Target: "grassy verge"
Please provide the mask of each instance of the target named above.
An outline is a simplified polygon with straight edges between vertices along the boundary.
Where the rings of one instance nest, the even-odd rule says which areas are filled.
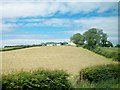
[[[114,47],[97,47],[96,45],[96,47],[92,49],[88,49],[96,53],[106,57],[109,58],[111,58],[115,61],[120,61],[120,51],[119,53],[120,49],[120,48]]]
[[[120,75],[119,73],[120,69],[118,68],[118,64],[108,64],[106,65],[100,65],[86,68],[81,70],[79,76],[79,80],[78,78],[76,85],[75,83],[74,87],[79,88],[118,88],[118,87],[120,84],[119,80],[118,79]]]
[[[99,82],[100,81],[109,79],[114,78],[115,79],[119,77],[120,76],[119,73],[120,69],[118,68],[118,64],[106,64],[104,65],[98,65],[86,68],[81,70],[80,73],[80,80],[87,80],[91,82]]]
[[[120,51],[119,53],[120,49],[120,48],[110,47],[112,48],[105,47],[101,47],[98,52],[100,54],[108,58],[111,58],[115,61],[120,61]]]
[[[120,82],[118,82],[118,79],[110,79],[102,81],[96,83],[94,82],[85,81],[81,81],[80,83],[75,85],[75,88],[118,88],[120,84]]]

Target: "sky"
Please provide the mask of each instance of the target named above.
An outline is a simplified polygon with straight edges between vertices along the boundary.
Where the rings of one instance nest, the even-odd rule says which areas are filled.
[[[42,42],[59,42],[70,41],[70,37],[74,34],[76,33],[80,33],[82,34],[86,31],[91,28],[95,28],[102,29],[108,36],[108,40],[110,40],[113,44],[117,44],[118,42],[118,0],[110,0],[108,1],[112,1],[107,3],[108,0],[105,2],[94,2],[94,0],[91,0],[91,2],[88,2],[88,0],[80,1],[72,0],[62,1],[50,0],[52,1],[42,0],[18,0],[4,0],[0,5],[0,33],[2,37],[0,39],[0,43],[2,43],[0,46],[13,45],[19,45],[24,44],[22,45],[34,44],[38,44]]]

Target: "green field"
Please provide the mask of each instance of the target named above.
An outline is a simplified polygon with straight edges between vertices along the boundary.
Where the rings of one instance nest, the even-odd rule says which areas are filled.
[[[120,51],[119,53],[120,49],[120,48],[116,47],[97,47],[90,50],[92,51],[107,58],[110,58],[114,61],[120,61]]]
[[[107,52],[111,52],[110,53],[114,52],[118,52],[119,49],[120,51],[120,48],[114,47],[102,47],[101,49]]]

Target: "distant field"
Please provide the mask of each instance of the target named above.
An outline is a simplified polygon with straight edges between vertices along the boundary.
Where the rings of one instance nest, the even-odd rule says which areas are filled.
[[[46,47],[35,47],[23,49],[15,50],[14,51],[0,52],[2,55],[2,67],[3,73],[7,73],[16,70],[18,71],[23,70],[33,70],[38,68],[53,69],[61,69],[65,70],[69,73],[74,74],[79,74],[77,73],[81,70],[80,69],[90,66],[100,64],[112,63],[114,62],[110,60],[112,59],[108,59],[104,57],[87,50],[82,48],[79,48],[71,46],[50,46]]]
[[[111,48],[106,47],[102,47],[104,48],[100,48],[104,51],[109,52],[118,52],[119,49],[120,51],[120,48],[114,47],[109,47]]]

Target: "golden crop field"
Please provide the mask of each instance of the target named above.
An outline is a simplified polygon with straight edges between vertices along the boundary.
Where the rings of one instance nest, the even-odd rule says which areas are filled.
[[[2,55],[2,67],[3,73],[7,73],[13,71],[28,70],[32,70],[40,68],[49,69],[62,69],[68,72],[69,73],[73,74],[77,74],[80,70],[81,69],[90,66],[100,64],[113,63],[113,61],[109,60],[108,59],[104,57],[87,50],[82,48],[79,48],[71,46],[45,46],[43,47],[35,47],[23,49],[16,50],[3,52],[0,52]]]

